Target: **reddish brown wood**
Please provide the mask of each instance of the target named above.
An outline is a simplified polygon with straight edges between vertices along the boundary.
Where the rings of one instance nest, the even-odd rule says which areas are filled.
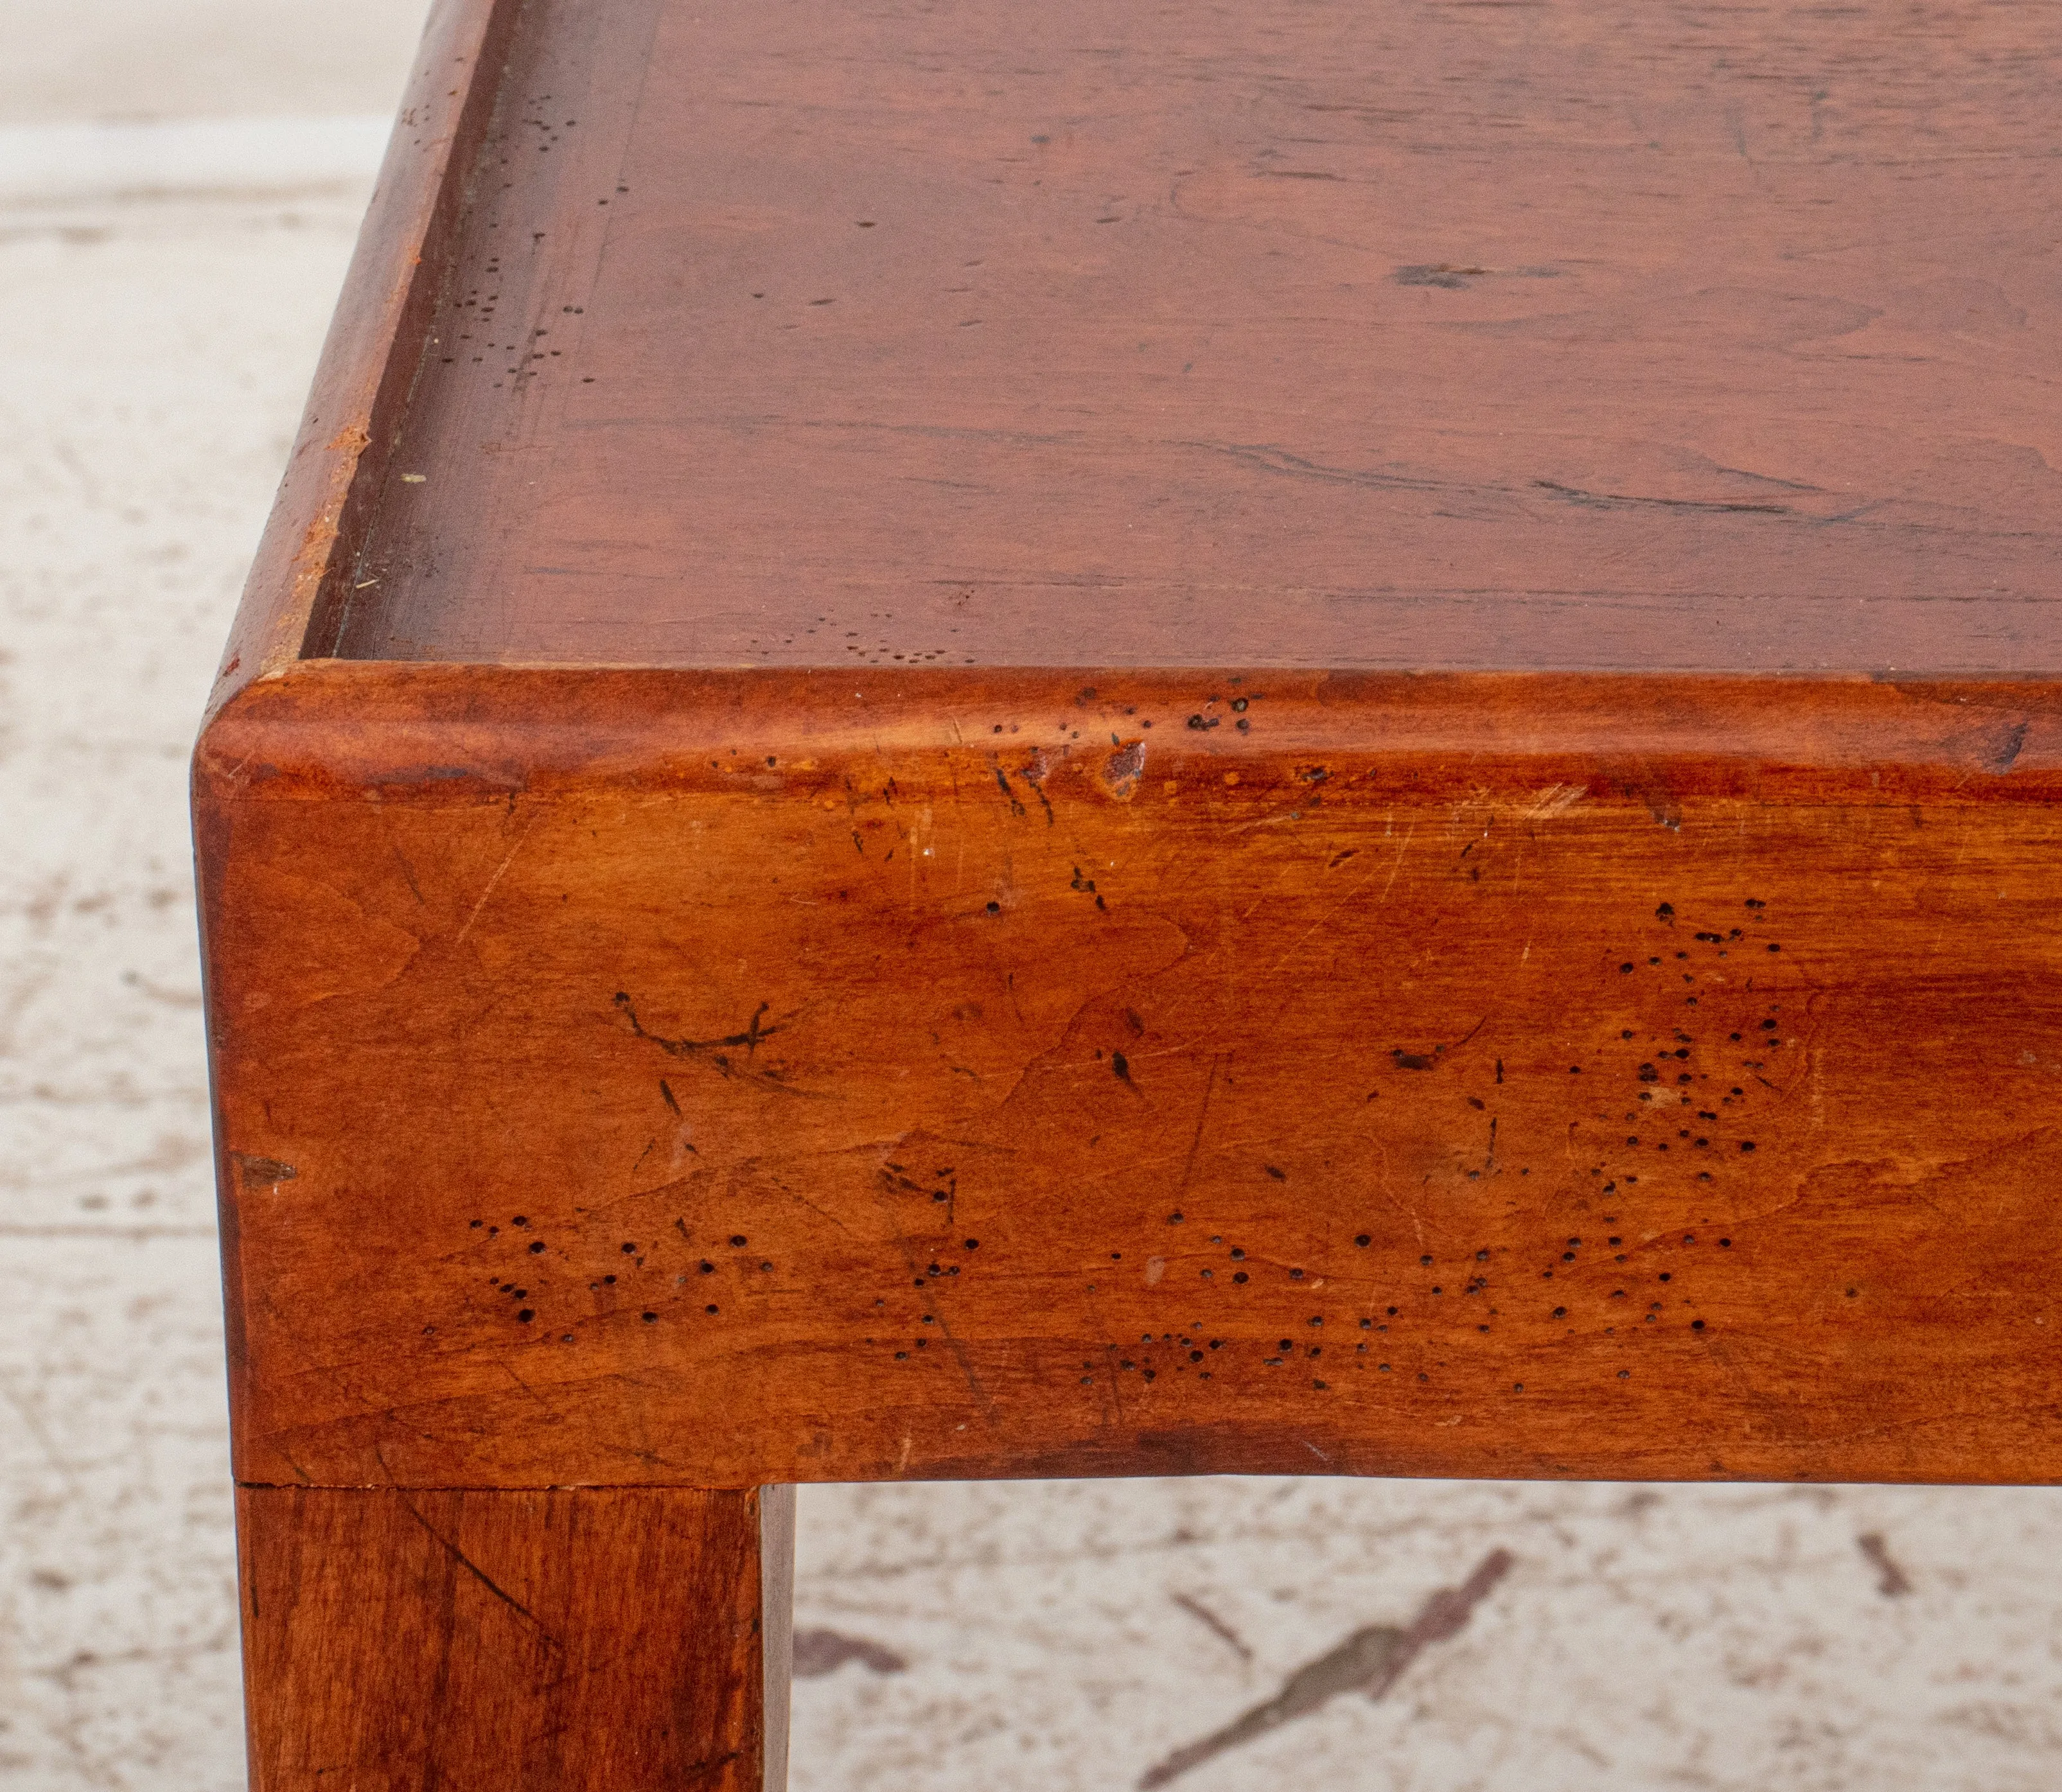
[[[465,185],[487,130],[518,8],[503,0],[435,0],[288,464],[227,647],[210,707],[215,709],[252,680],[277,675],[299,658],[319,594],[327,588],[346,588],[416,375],[462,214]]]
[[[499,1485],[1230,1470],[1663,1477],[2048,1480],[2060,1473],[2056,1095],[2062,1071],[2061,696],[2052,685],[1306,676],[532,673],[330,664],[250,690],[214,724],[199,768],[243,1477],[337,1485]]]
[[[923,13],[825,0],[769,7],[531,0],[511,34],[510,57],[388,475],[361,479],[366,546],[333,567],[310,651],[369,659],[635,664],[1214,665],[2057,671],[2054,569],[2062,539],[2062,439],[2053,403],[2062,314],[2051,247],[2062,168],[2048,147],[2061,85],[2049,10],[2029,0],[1903,9],[1722,7],[1685,0],[1489,6],[1422,0],[1187,10],[978,0]]]
[[[443,0],[431,26],[195,762],[256,1784],[779,1787],[784,1777],[789,1481],[1205,1471],[2044,1481],[2060,1477],[2062,1177],[2062,700],[2052,569],[2061,538],[2052,34],[2030,0],[1905,12],[1320,1],[1287,9],[697,7],[669,0]]]
[[[255,1792],[314,1792],[339,1786],[437,1788],[439,1792],[609,1792],[660,1786],[775,1792],[784,1784],[788,1587],[792,1530],[792,1489],[730,1493],[648,1489],[510,1492],[244,1487],[238,1492],[251,1784]]]
[[[780,1786],[788,1602],[785,1481],[1197,1471],[2008,1481],[2060,1478],[2062,688],[2053,610],[2057,521],[2055,51],[2032,4],[1900,14],[1397,3],[1174,14],[977,1],[916,17],[822,1],[724,11],[660,0],[450,0],[437,13],[195,763],[257,1785]]]

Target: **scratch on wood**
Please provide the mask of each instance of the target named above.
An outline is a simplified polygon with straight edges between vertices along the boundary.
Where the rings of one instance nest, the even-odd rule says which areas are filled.
[[[979,1377],[964,1342],[957,1337],[938,1301],[932,1299],[925,1302],[950,1353],[953,1357],[986,1422],[992,1428],[996,1421],[996,1409]],[[911,1250],[908,1238],[898,1225],[885,1194],[881,1196],[884,1213],[888,1216],[897,1249],[913,1281],[922,1284],[917,1254]],[[909,1445],[905,1437],[904,1453],[905,1461]]]
[[[1217,1079],[1224,1061],[1224,1054],[1217,1054],[1211,1057],[1204,1090],[1189,1148],[1177,1185],[1177,1194],[1186,1194],[1202,1137]]]
[[[537,820],[534,808],[526,819],[522,829],[488,880],[455,937],[454,944],[463,941],[467,938],[483,908],[510,865]]]
[[[438,1530],[418,1509],[405,1491],[397,1487],[394,1489],[404,1509],[431,1537],[492,1594],[534,1627],[542,1641],[552,1650],[563,1653],[563,1645],[546,1630],[534,1614],[495,1582],[465,1554],[456,1544]]]
[[[1542,788],[1522,817],[1526,821],[1537,821],[1549,819],[1563,813],[1583,800],[1587,794],[1586,787],[1573,784],[1555,784]]]
[[[804,1011],[795,1010],[764,1026],[760,1023],[771,1005],[762,1000],[743,1030],[715,1039],[668,1038],[644,1029],[628,992],[618,990],[612,997],[613,1004],[628,1021],[633,1035],[676,1058],[707,1064],[724,1078],[739,1077],[756,1085],[805,1100],[817,1100],[832,1098],[825,1092],[796,1088],[776,1072],[753,1067],[758,1044],[786,1029]],[[740,1066],[728,1053],[742,1048],[747,1062]]]

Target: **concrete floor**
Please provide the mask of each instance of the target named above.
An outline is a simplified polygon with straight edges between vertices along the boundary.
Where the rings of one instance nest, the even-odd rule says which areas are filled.
[[[12,1792],[226,1792],[240,1782],[235,1619],[212,1209],[183,782],[191,730],[291,432],[363,199],[377,132],[350,121],[389,104],[413,29],[413,0],[360,0],[345,18],[299,0],[110,0],[41,13],[8,0],[10,65],[0,81],[0,1784]],[[1651,1787],[2044,1792],[2062,1778],[2062,1499],[2044,1491],[1683,1488],[1252,1481],[805,1489],[796,1621],[807,1635],[795,1700],[796,1792],[1105,1792],[1226,1722],[1364,1625],[1400,1624],[1499,1547],[1515,1560],[1457,1638],[1429,1646],[1378,1703],[1350,1693],[1195,1768],[1183,1787],[1592,1792]]]

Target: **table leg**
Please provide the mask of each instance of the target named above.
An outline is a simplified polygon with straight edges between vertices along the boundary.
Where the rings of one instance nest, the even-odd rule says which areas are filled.
[[[251,1783],[255,1792],[352,1787],[374,1792],[645,1792],[663,1786],[723,1792],[784,1792],[793,1526],[792,1488],[729,1492],[661,1489],[435,1490],[242,1487],[238,1507]]]

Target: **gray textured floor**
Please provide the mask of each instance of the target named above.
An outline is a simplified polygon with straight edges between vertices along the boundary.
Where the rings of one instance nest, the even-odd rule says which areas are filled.
[[[306,0],[215,0],[187,61],[164,0],[119,0],[51,19],[6,8],[18,55],[0,94],[0,1784],[12,1792],[225,1792],[239,1782],[235,1619],[211,1203],[183,807],[184,756],[199,700],[283,454],[364,192],[352,134],[280,122],[265,177],[207,184],[207,146],[186,146],[188,191],[95,198],[88,181],[34,186],[65,119],[89,112],[366,113],[387,102],[409,7],[361,5],[326,67]],[[2044,1492],[1514,1486],[1302,1481],[804,1489],[797,1622],[810,1637],[795,1698],[796,1792],[1113,1789],[1246,1710],[1362,1626],[1404,1623],[1499,1546],[1516,1560],[1458,1638],[1429,1646],[1379,1704],[1350,1694],[1195,1769],[1185,1788],[1575,1790],[1663,1786],[2040,1792],[2062,1782],[2062,1502]]]

